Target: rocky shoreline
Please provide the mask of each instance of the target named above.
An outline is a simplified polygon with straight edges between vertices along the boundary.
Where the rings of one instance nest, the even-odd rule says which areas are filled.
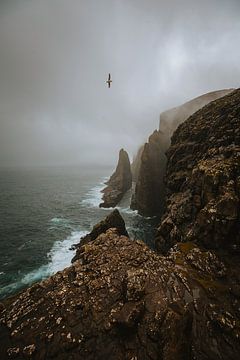
[[[165,183],[166,189],[166,206],[157,231],[156,242],[156,251],[152,251],[142,241],[129,239],[122,217],[117,210],[93,228],[92,232],[81,240],[76,249],[76,254],[70,267],[4,301],[0,306],[0,349],[1,359],[74,359],[99,360],[103,359],[122,360],[236,360],[240,353],[240,265],[239,260],[240,236],[240,89],[225,96],[210,103],[192,115],[175,131],[167,156]],[[152,156],[145,158],[145,169],[157,170],[159,158],[154,145],[146,151],[152,151],[156,161],[151,163]],[[146,191],[150,206],[161,190],[152,184]],[[154,180],[146,170],[140,175],[146,177],[145,185]],[[150,145],[161,135],[156,131],[149,140]],[[113,184],[116,178],[115,174],[108,185]]]

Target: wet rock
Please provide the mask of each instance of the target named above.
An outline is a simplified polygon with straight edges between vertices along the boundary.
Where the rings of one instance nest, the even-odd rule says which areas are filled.
[[[118,204],[127,190],[131,189],[132,185],[132,176],[130,163],[128,155],[125,150],[121,149],[119,153],[119,157],[118,164],[114,173],[110,178],[107,183],[107,187],[102,190],[103,194],[103,203],[100,204],[100,206],[105,208],[114,207]]]

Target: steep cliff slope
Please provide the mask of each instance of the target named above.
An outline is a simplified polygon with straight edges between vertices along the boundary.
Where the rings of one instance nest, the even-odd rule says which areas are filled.
[[[162,212],[164,201],[164,196],[165,192],[163,183],[163,179],[166,169],[165,167],[167,159],[165,153],[169,148],[172,134],[181,123],[185,121],[188,117],[208,103],[214,100],[222,97],[232,92],[234,89],[228,89],[211,92],[198,97],[178,107],[163,112],[160,116],[159,135],[155,135],[155,138],[150,137],[148,143],[140,149],[132,164],[133,176],[135,182],[136,180],[136,188],[133,198],[131,207],[138,210],[138,212],[142,215],[148,216],[157,215]]]
[[[166,249],[179,241],[194,241],[210,248],[226,248],[235,251],[239,251],[240,241],[240,121],[240,90],[236,90],[230,94],[209,104],[194,114],[177,129],[172,138],[172,144],[167,153],[168,160],[166,176],[167,198],[167,208],[159,228],[156,242],[157,248],[161,250]]]
[[[104,207],[107,208],[116,206],[122,198],[126,191],[132,187],[132,178],[131,167],[128,155],[125,150],[121,149],[119,153],[119,158],[117,166],[115,171],[107,183],[107,187],[103,191],[103,203],[100,204],[100,207]]]

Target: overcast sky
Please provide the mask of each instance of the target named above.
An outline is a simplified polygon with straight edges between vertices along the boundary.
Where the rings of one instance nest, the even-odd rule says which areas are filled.
[[[59,0],[0,0],[0,165],[54,165],[90,163],[107,164],[115,162],[120,148],[124,147],[132,155],[138,147],[158,125],[160,112],[209,91],[239,86],[240,72],[240,0]],[[110,71],[113,78],[112,88],[108,89],[105,82]]]

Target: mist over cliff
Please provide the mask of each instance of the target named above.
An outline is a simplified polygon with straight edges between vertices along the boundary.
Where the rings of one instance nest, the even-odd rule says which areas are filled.
[[[132,155],[157,125],[160,112],[178,105],[206,92],[219,89],[237,87],[240,76],[239,54],[240,28],[239,18],[240,10],[240,2],[235,0],[225,1],[219,0],[195,2],[189,0],[179,1],[135,0],[127,1],[109,0],[69,1],[63,0],[41,1],[31,0],[10,1],[2,0],[0,6],[0,165],[71,165],[84,163],[93,164],[115,164],[119,150],[123,145]],[[104,81],[110,71],[113,78],[113,87],[109,90]]]

